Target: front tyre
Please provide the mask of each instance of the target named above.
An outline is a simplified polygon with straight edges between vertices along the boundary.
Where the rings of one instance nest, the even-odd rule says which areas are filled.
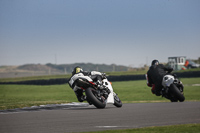
[[[117,95],[117,94],[113,92],[114,100],[114,105],[117,107],[122,107],[122,103],[120,99]]]
[[[90,101],[95,107],[100,108],[105,108],[106,104],[105,99],[103,96],[98,96],[98,94],[96,90],[94,88],[90,87],[86,89],[85,92],[86,95],[89,102]]]
[[[181,102],[183,102],[185,99],[184,95],[182,94],[175,84],[173,84],[170,86],[170,90],[174,97],[176,98]]]

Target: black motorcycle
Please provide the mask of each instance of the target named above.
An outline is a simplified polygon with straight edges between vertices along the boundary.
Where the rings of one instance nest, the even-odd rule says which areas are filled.
[[[183,91],[183,87],[184,89],[182,82],[177,78],[175,77],[177,76],[171,75],[165,75],[163,78],[162,84],[163,88],[161,94],[162,92],[162,96],[168,99],[172,102],[179,102],[177,101],[183,102],[185,99]]]

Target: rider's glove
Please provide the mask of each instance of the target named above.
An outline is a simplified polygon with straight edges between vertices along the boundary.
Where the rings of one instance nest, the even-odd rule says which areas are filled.
[[[102,81],[99,80],[95,83],[98,85],[102,85]]]
[[[102,78],[105,79],[106,79],[106,74],[104,73],[102,73]]]
[[[176,78],[177,78],[177,75],[175,74],[171,74]]]
[[[104,89],[104,87],[102,83],[103,82],[98,80],[97,83],[96,83],[98,88],[100,89]]]

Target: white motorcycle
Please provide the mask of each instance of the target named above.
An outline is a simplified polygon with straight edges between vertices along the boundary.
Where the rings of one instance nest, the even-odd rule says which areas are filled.
[[[120,99],[115,92],[114,92],[111,84],[105,76],[104,77],[102,81],[103,85],[102,86],[104,87],[98,87],[98,84],[94,82],[90,76],[85,76],[81,73],[77,73],[79,74],[75,74],[69,81],[69,84],[72,86],[76,85],[77,87],[77,89],[83,89],[84,94],[85,92],[87,102],[90,104],[93,104],[95,107],[100,108],[105,108],[108,103],[114,104],[117,107],[122,107],[122,103]]]
[[[183,86],[182,82],[175,77],[176,76],[169,75],[165,75],[163,78],[162,85],[164,88],[162,90],[162,96],[166,98],[171,100],[171,102],[178,102],[178,101],[182,102],[186,99],[185,98],[183,94]]]

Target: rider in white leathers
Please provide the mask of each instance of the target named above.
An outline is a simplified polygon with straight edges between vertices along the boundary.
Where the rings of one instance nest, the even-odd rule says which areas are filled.
[[[83,71],[81,67],[78,66],[74,68],[72,72],[72,75],[69,80],[69,86],[72,88],[76,95],[79,102],[84,102],[82,101],[86,100],[86,96],[84,95],[83,94],[83,90],[79,87],[74,84],[71,84],[70,81],[71,81],[73,76],[76,74],[81,73],[85,76],[87,76],[91,78],[92,80],[96,82],[99,88],[103,88],[102,81],[102,80],[105,75],[105,74],[100,72],[94,71],[89,72]]]

